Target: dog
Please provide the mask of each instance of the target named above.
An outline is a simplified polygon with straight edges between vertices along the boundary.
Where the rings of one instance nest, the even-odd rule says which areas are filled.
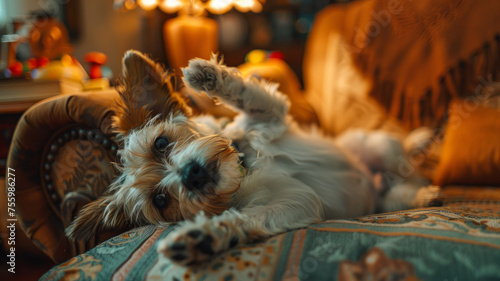
[[[88,240],[100,229],[117,229],[150,224],[161,225],[180,222],[174,230],[157,245],[158,253],[178,265],[187,266],[204,262],[217,254],[245,243],[326,220],[357,217],[380,211],[392,211],[415,206],[414,199],[416,192],[424,183],[418,175],[405,175],[402,180],[387,183],[380,177],[385,173],[398,174],[398,165],[404,157],[404,151],[398,139],[382,132],[355,131],[343,135],[334,140],[316,132],[299,127],[288,113],[290,104],[286,96],[278,91],[278,85],[254,77],[244,78],[236,68],[227,67],[215,56],[210,60],[194,59],[182,70],[184,84],[196,92],[205,93],[240,113],[230,122],[209,116],[191,116],[191,109],[172,86],[171,77],[162,67],[140,52],[128,50],[123,59],[123,77],[113,123],[122,141],[118,154],[120,161],[116,165],[121,174],[110,186],[108,194],[85,206],[66,230],[67,237],[77,240]]]

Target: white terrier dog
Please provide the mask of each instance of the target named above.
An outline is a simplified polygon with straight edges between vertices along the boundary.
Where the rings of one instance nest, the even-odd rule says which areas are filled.
[[[359,131],[342,136],[336,144],[332,139],[303,131],[288,114],[289,103],[286,96],[277,91],[277,85],[259,81],[254,78],[244,79],[237,69],[224,66],[215,57],[208,61],[194,58],[183,71],[185,85],[199,92],[203,91],[241,113],[230,123],[207,116],[190,117],[190,109],[171,87],[169,77],[160,66],[138,52],[129,50],[123,60],[123,87],[116,111],[114,125],[123,138],[123,145],[119,151],[121,176],[110,186],[110,193],[85,207],[67,230],[68,237],[80,240],[90,239],[99,229],[112,229],[149,224],[165,224],[184,220],[167,238],[159,243],[158,252],[176,264],[189,265],[201,262],[240,244],[286,231],[305,227],[313,223],[329,219],[357,217],[375,212],[413,207],[413,199],[418,188],[422,183],[414,175],[392,184],[382,184],[379,173],[390,172],[396,174],[403,152],[401,145],[396,139],[382,133],[369,134]]]

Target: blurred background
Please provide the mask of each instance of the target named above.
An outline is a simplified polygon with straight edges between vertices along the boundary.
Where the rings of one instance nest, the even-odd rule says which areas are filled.
[[[15,22],[19,25],[35,12],[44,11],[60,20],[68,30],[69,42],[72,48],[72,54],[78,61],[83,61],[87,52],[103,52],[107,57],[107,64],[115,76],[121,72],[121,60],[124,50],[135,49],[148,53],[162,63],[169,67],[169,61],[166,55],[162,29],[164,22],[177,16],[173,13],[167,13],[158,6],[148,10],[141,8],[140,2],[121,0],[43,0],[20,0],[16,1],[0,0],[0,35],[15,33]],[[223,54],[228,65],[236,66],[244,62],[247,54],[254,49],[261,49],[281,52],[292,69],[301,77],[301,64],[304,45],[315,14],[329,4],[339,2],[349,2],[345,0],[269,0],[264,2],[259,13],[251,11],[244,13],[234,8],[221,15],[206,13],[206,17],[216,20],[219,29],[218,38],[219,51]],[[84,64],[87,71],[89,66]],[[2,48],[7,48],[2,43]]]

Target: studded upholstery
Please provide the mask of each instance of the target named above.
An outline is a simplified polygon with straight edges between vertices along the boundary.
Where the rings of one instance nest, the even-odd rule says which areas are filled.
[[[29,238],[50,257],[56,262],[62,262],[93,247],[97,243],[117,233],[101,233],[95,240],[85,244],[69,241],[64,234],[64,230],[81,207],[94,200],[104,192],[115,175],[115,170],[112,164],[116,156],[117,146],[114,140],[115,136],[111,131],[112,106],[118,94],[114,91],[59,96],[44,101],[34,106],[25,113],[19,122],[14,135],[8,158],[8,167],[16,170],[16,210],[19,223]]]

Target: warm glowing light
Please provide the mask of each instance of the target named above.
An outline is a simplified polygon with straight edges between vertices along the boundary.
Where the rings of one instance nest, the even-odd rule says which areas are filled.
[[[191,15],[197,16],[201,16],[205,15],[205,8],[201,2],[197,1],[194,1],[190,7],[190,11]]]
[[[206,10],[213,14],[223,14],[229,12],[234,7],[239,11],[245,13],[251,11],[255,13],[258,13],[262,11],[265,0],[124,0],[123,8],[126,10],[130,10],[135,8],[136,2],[143,10],[152,10],[158,6],[164,13],[175,13],[179,12],[185,14],[185,13],[193,15],[204,15]]]
[[[211,0],[208,5],[207,8],[211,13],[216,14],[223,14],[231,10],[232,6],[232,0]]]
[[[168,13],[175,13],[182,9],[187,3],[181,0],[163,0],[159,5],[159,7],[163,12]]]
[[[251,8],[252,12],[256,13],[260,13],[261,12],[263,8],[262,4],[257,1],[254,1],[254,5]]]
[[[157,0],[139,0],[138,3],[141,8],[148,11],[151,10],[155,9],[157,5]]]
[[[256,0],[236,0],[234,3],[235,6],[237,10],[243,13],[250,11],[255,4]]]

